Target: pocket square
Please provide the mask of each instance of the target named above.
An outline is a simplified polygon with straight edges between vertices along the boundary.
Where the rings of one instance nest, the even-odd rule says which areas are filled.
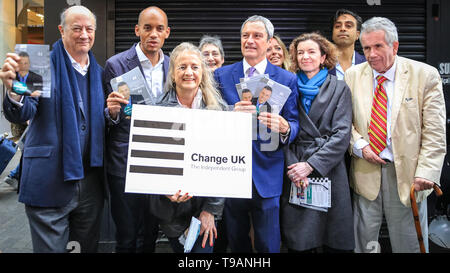
[[[405,98],[405,101],[408,102],[413,100],[413,98]]]

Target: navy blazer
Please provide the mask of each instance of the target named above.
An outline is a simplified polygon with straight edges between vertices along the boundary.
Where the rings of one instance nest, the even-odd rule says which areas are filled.
[[[52,54],[51,71],[52,75],[51,84],[51,98],[44,98],[24,97],[22,107],[18,107],[7,98],[4,99],[3,106],[5,116],[11,123],[23,123],[31,119],[29,130],[26,136],[24,145],[20,183],[19,201],[27,205],[42,207],[59,207],[67,205],[73,197],[76,189],[76,184],[72,181],[64,181],[63,166],[63,149],[64,141],[60,124],[61,120],[61,116],[56,114],[57,110],[57,106],[60,102],[61,91],[56,87],[56,77],[54,60]],[[98,65],[96,61],[91,59],[91,66],[95,65],[98,66],[98,77],[100,80],[103,69]],[[77,121],[79,129],[86,123],[84,115],[81,115],[81,119]],[[94,144],[100,146],[104,145],[102,136],[101,142]],[[91,110],[91,115],[96,114],[102,115],[101,111],[98,113]],[[96,92],[93,89],[89,92]]]
[[[107,108],[105,109],[105,113],[107,120],[107,127],[108,129],[106,143],[106,163],[107,173],[124,178],[126,174],[126,168],[128,152],[128,147],[130,128],[130,119],[125,119],[125,115],[123,113],[123,106],[120,113],[120,118],[117,124],[112,123],[109,117]],[[105,92],[105,99],[113,91],[110,82],[110,80],[123,74],[137,67],[139,67],[144,77],[143,69],[141,65],[135,48],[137,44],[134,44],[131,48],[113,56],[107,60],[104,69],[103,81],[106,89]],[[165,82],[168,72],[170,58],[166,55],[164,55],[163,69],[164,71],[163,84]]]
[[[260,147],[262,140],[252,140],[253,151],[252,156],[252,176],[255,187],[259,195],[264,198],[279,197],[282,191],[284,164],[284,154],[280,140],[278,148],[274,151],[261,151]],[[289,87],[292,91],[280,113],[290,124],[290,134],[288,143],[292,142],[296,137],[299,130],[297,96],[298,98],[297,78],[294,74],[271,64],[268,61],[265,74],[269,74],[270,79]],[[244,78],[243,61],[229,65],[220,68],[215,71],[215,78],[219,85],[220,90],[224,99],[230,106],[240,101],[238,93],[235,85],[240,82],[240,78]]]
[[[366,60],[365,56],[360,54],[356,51],[353,51],[355,52],[355,65],[365,62]],[[336,76],[336,68],[334,67],[333,69],[329,70],[329,74]]]

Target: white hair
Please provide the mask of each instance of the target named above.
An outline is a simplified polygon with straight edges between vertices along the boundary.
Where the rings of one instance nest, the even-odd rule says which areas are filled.
[[[69,8],[64,9],[60,15],[60,24],[64,29],[66,26],[66,17],[68,12],[73,10],[77,9],[79,13],[86,14],[93,17],[94,21],[94,25],[96,26],[96,16],[87,8],[83,6],[79,5],[74,5],[76,6],[67,7]]]
[[[189,53],[193,53],[197,56],[201,63],[202,71],[202,78],[199,87],[201,89],[204,101],[208,109],[218,110],[222,110],[222,106],[227,105],[223,100],[219,91],[217,88],[217,84],[214,79],[213,75],[211,71],[207,66],[205,61],[198,47],[188,42],[183,42],[177,46],[173,49],[170,55],[170,60],[169,65],[168,74],[164,88],[165,92],[172,90],[176,90],[175,76],[175,72],[177,59],[183,54],[187,52]]]
[[[397,29],[395,25],[392,21],[387,18],[383,17],[372,17],[372,18],[366,21],[362,24],[360,36],[360,40],[362,39],[361,38],[364,33],[368,33],[379,30],[383,30],[385,34],[385,40],[388,45],[392,47],[394,42],[398,42],[398,34]]]
[[[272,38],[274,34],[274,27],[270,20],[262,16],[258,15],[254,15],[250,17],[242,24],[241,29],[241,36],[244,27],[246,23],[251,22],[261,22],[264,24],[266,31],[266,32],[268,35],[268,40]]]

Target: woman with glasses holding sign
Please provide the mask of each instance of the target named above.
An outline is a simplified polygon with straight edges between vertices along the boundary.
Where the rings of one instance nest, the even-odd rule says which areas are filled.
[[[296,72],[299,91],[299,115],[300,131],[294,143],[290,144],[286,154],[286,167],[283,192],[281,203],[281,216],[282,238],[288,249],[293,252],[316,252],[319,247],[323,247],[324,251],[337,252],[354,250],[354,244],[351,202],[347,175],[344,160],[344,154],[348,148],[351,135],[352,117],[351,95],[350,90],[344,81],[338,81],[336,77],[327,72],[336,65],[336,47],[320,34],[312,33],[306,33],[294,39],[290,46],[290,52],[292,64],[291,70]],[[328,189],[330,192],[331,206],[322,207],[302,206],[292,202],[293,197],[304,198],[312,201],[311,189],[315,181],[330,181]]]
[[[181,43],[172,51],[170,61],[168,75],[164,89],[165,91],[158,100],[157,105],[171,107],[183,107],[195,109],[225,110],[226,106],[215,86],[214,79],[204,60],[200,51],[197,47],[189,43]],[[218,237],[215,222],[222,214],[225,198],[207,197],[193,197],[186,193],[182,195],[180,191],[171,196],[157,195],[150,195],[150,209],[153,215],[158,217],[161,228],[168,238],[172,247],[175,252],[183,252],[183,246],[179,241],[179,237],[182,236],[190,224],[192,216],[197,218],[201,221],[200,233],[190,253],[212,253],[214,241]]]

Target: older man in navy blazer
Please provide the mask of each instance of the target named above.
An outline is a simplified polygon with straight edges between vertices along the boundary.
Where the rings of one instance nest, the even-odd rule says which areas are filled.
[[[297,83],[295,75],[271,64],[266,58],[266,52],[269,45],[269,41],[273,36],[274,28],[272,24],[267,18],[255,15],[247,19],[241,27],[241,49],[244,59],[237,63],[220,68],[215,71],[215,77],[224,98],[229,105],[234,105],[234,110],[255,113],[257,108],[249,101],[240,101],[235,85],[244,77],[250,77],[257,74],[269,74],[270,79],[291,88],[292,92],[279,114],[265,112],[259,113],[258,120],[271,131],[271,139],[264,141],[260,134],[253,142],[253,163],[252,167],[253,191],[253,199],[227,199],[224,211],[228,237],[229,245],[233,252],[251,252],[252,248],[249,236],[250,224],[249,214],[253,224],[255,235],[255,247],[258,252],[270,252],[275,253],[280,251],[279,200],[282,190],[284,163],[283,145],[294,140],[299,129],[297,103]],[[282,145],[277,145],[267,148],[267,142],[275,140]]]
[[[163,54],[161,49],[164,44],[165,39],[169,37],[170,30],[166,13],[157,7],[152,6],[141,11],[135,30],[136,36],[140,37],[140,43],[134,44],[131,48],[108,59],[105,65],[104,80],[108,97],[105,112],[109,131],[107,135],[107,160],[106,164],[111,197],[111,210],[113,219],[116,225],[116,252],[153,252],[158,232],[158,225],[154,217],[149,214],[147,196],[142,194],[124,193],[130,126],[130,119],[125,119],[124,107],[128,102],[120,92],[113,92],[110,80],[138,67],[141,71],[151,91],[150,95],[154,102],[162,92],[169,65],[169,57]],[[142,231],[144,235],[142,250],[139,242],[138,235]]]
[[[103,109],[105,101],[101,79],[103,70],[96,61],[91,51],[95,38],[96,20],[94,14],[83,6],[74,6],[65,10],[61,15],[61,23],[58,27],[62,38],[53,45],[51,56],[51,98],[19,97],[10,90],[3,104],[6,118],[10,121],[17,123],[31,120],[24,148],[20,184],[19,201],[25,204],[25,209],[29,222],[34,252],[67,252],[68,242],[72,241],[76,251],[87,252],[96,252],[99,240],[101,215],[104,201],[103,173],[104,123]],[[2,68],[2,79],[8,91],[18,69],[19,56],[11,53]]]

